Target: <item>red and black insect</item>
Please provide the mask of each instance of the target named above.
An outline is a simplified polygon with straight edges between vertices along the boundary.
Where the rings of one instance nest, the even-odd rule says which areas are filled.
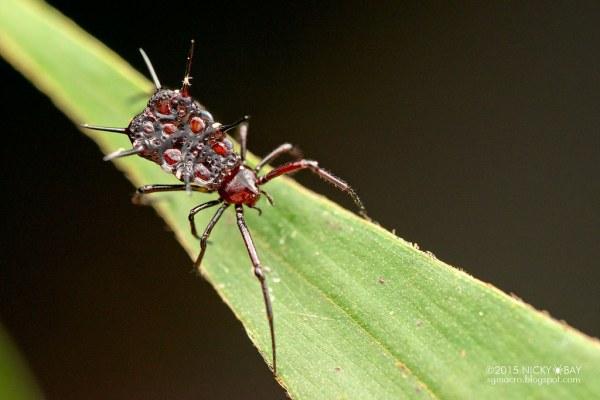
[[[273,370],[276,374],[276,350],[273,314],[264,272],[244,217],[243,205],[261,211],[256,204],[263,193],[272,206],[274,200],[260,187],[273,179],[303,169],[308,169],[351,196],[359,209],[359,214],[366,218],[364,205],[355,192],[348,184],[320,167],[316,161],[298,158],[280,166],[259,177],[261,169],[282,154],[296,155],[295,147],[288,143],[282,144],[267,155],[253,168],[246,163],[247,116],[229,125],[223,125],[214,121],[212,115],[190,97],[190,74],[194,44],[192,40],[187,60],[185,76],[181,90],[163,89],[145,52],[140,49],[157,89],[143,111],[132,119],[127,129],[87,125],[81,126],[91,129],[126,134],[133,145],[132,149],[118,151],[105,157],[105,160],[136,154],[158,164],[168,173],[174,174],[184,184],[149,185],[138,188],[135,199],[148,193],[178,191],[211,193],[216,191],[220,198],[195,206],[188,215],[192,234],[200,241],[200,252],[194,265],[195,270],[199,271],[211,232],[225,210],[232,204],[235,208],[237,223],[253,266],[254,273],[260,282],[270,329],[273,358]],[[214,206],[219,207],[200,237],[197,232],[194,220],[196,213]],[[241,151],[237,154],[227,137],[227,132],[239,125]]]

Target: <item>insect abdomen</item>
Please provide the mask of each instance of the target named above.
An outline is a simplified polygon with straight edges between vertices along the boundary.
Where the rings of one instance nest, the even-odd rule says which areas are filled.
[[[231,143],[219,129],[220,125],[214,123],[213,116],[188,96],[182,96],[179,90],[159,89],[150,100],[146,108],[131,121],[127,133],[134,147],[143,147],[140,156],[159,164],[165,172],[173,174],[184,183],[193,183],[212,191],[217,189],[223,181],[240,162],[240,156],[234,151]]]

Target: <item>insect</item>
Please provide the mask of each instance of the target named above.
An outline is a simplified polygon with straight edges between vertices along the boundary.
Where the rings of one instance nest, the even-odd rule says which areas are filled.
[[[259,175],[263,167],[281,155],[288,154],[293,156],[297,153],[291,143],[284,143],[269,153],[253,168],[246,164],[247,116],[229,125],[223,125],[215,121],[210,113],[190,96],[190,76],[194,45],[192,39],[188,55],[182,89],[174,90],[163,88],[147,55],[141,48],[140,51],[154,82],[156,89],[143,111],[134,117],[126,128],[117,128],[82,124],[89,129],[126,134],[134,147],[128,150],[120,150],[105,157],[106,160],[133,155],[138,155],[161,166],[163,170],[176,176],[184,184],[160,184],[148,185],[138,188],[134,200],[139,200],[142,195],[159,192],[186,191],[189,195],[193,192],[218,193],[218,199],[206,202],[191,209],[188,217],[192,234],[200,241],[200,252],[194,264],[195,271],[199,271],[211,232],[226,209],[231,205],[235,209],[237,224],[252,263],[254,274],[260,283],[270,330],[273,372],[277,374],[276,361],[276,345],[273,313],[264,271],[244,217],[244,206],[261,211],[256,204],[263,194],[272,206],[274,200],[260,187],[275,178],[301,170],[308,169],[326,181],[349,194],[356,204],[362,217],[368,218],[363,204],[353,189],[345,182],[319,166],[317,162],[299,157],[275,168],[263,175]],[[215,206],[219,207],[202,234],[198,234],[195,222],[195,215],[204,210]],[[226,133],[239,125],[240,153],[235,151]]]

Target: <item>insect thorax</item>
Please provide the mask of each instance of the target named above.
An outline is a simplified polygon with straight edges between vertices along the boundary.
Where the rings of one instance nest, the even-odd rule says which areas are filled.
[[[127,133],[134,147],[143,147],[140,156],[156,163],[162,167],[165,172],[173,174],[184,183],[192,183],[212,191],[217,189],[223,181],[241,161],[232,144],[219,129],[221,125],[214,122],[213,116],[189,96],[183,96],[180,91],[160,88],[150,99],[146,108],[132,120],[127,129]]]

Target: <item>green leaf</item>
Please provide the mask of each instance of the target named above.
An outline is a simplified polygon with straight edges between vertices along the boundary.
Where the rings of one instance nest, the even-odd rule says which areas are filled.
[[[43,397],[41,393],[16,347],[2,325],[0,325],[0,399],[22,400],[31,399],[42,399]]]
[[[600,346],[593,340],[516,299],[424,253],[380,227],[366,221],[283,177],[265,187],[276,201],[276,207],[260,204],[265,211],[261,217],[250,209],[246,218],[264,265],[270,268],[267,278],[272,292],[277,337],[279,380],[293,398],[550,398],[600,398]],[[130,118],[142,109],[145,101],[131,101],[152,92],[152,84],[119,57],[42,1],[4,0],[0,4],[0,53],[58,105],[74,122],[111,126],[126,126]],[[203,273],[241,321],[252,341],[270,364],[271,354],[269,333],[262,297],[233,215],[229,209],[215,229],[205,259]],[[190,208],[212,197],[199,194],[190,197],[177,193],[159,196],[153,204],[191,256],[196,257],[199,243],[190,236],[187,215]],[[133,156],[115,163],[135,185],[176,182],[154,164]],[[124,137],[106,133],[86,132],[106,153],[131,146]],[[205,225],[213,213],[206,211],[199,215],[198,226]],[[574,383],[556,382],[556,379],[575,378]],[[530,376],[537,381],[515,383]]]

